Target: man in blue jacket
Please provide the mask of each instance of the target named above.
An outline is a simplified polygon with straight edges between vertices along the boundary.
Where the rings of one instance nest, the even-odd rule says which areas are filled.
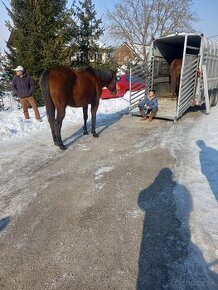
[[[153,118],[154,118],[157,113],[158,109],[158,102],[157,98],[155,94],[155,90],[150,90],[149,93],[148,97],[141,101],[138,106],[142,117],[141,121],[149,120],[147,121],[150,122],[151,122]]]
[[[40,115],[39,111],[36,104],[35,100],[33,96],[34,87],[34,83],[32,79],[26,74],[24,69],[22,66],[18,66],[18,67],[14,69],[16,73],[12,81],[12,88],[15,94],[20,98],[20,102],[22,107],[25,119],[29,119],[28,106],[28,102],[32,107],[35,113],[35,117],[38,121],[42,121]]]

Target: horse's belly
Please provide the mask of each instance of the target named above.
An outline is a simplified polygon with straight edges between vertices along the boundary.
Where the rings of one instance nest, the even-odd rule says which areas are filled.
[[[83,97],[79,96],[75,96],[74,94],[73,98],[70,98],[68,104],[71,107],[76,107],[76,108],[88,106],[86,105],[91,104],[92,100],[89,96]]]
[[[93,90],[84,90],[79,91],[75,90],[72,92],[72,96],[73,97],[69,98],[69,103],[68,101],[69,106],[76,107],[84,107],[88,105],[89,104],[94,103],[92,102],[98,99],[98,94]]]

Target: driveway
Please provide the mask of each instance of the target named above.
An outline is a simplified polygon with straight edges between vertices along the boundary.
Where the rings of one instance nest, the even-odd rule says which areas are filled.
[[[184,139],[189,124],[194,123],[197,118],[201,118],[200,113],[192,113],[177,125],[167,121],[155,120],[151,123],[142,122],[136,117],[125,116],[112,124],[108,123],[105,130],[103,123],[98,129],[101,133],[99,138],[81,135],[80,128],[76,127],[64,131],[64,137],[70,145],[67,151],[63,152],[52,145],[50,132],[42,132],[31,137],[7,144],[3,147],[1,161],[1,193],[0,250],[1,254],[0,265],[0,288],[5,290],[20,289],[87,289],[92,290],[121,289],[217,289],[217,275],[209,266],[198,246],[191,239],[191,228],[189,222],[189,216],[193,208],[192,196],[185,184],[181,184],[175,173],[180,155],[163,146],[163,139],[167,131],[172,135],[182,130]]]

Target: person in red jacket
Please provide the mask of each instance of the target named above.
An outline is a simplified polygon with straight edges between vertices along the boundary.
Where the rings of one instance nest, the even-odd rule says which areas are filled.
[[[34,110],[35,116],[36,119],[41,122],[42,120],[33,95],[34,87],[34,83],[32,79],[25,73],[25,69],[21,66],[19,66],[13,70],[17,73],[16,74],[12,81],[12,88],[14,92],[14,94],[18,96],[20,98],[20,102],[22,107],[25,119],[29,119],[28,104],[30,104]]]

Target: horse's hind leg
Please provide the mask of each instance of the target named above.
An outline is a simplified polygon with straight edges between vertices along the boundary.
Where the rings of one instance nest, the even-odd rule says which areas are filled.
[[[84,135],[88,135],[89,134],[87,130],[87,126],[88,112],[88,105],[85,107],[83,107],[83,116],[84,120],[83,133]]]
[[[96,114],[99,104],[99,100],[98,100],[93,104],[91,104],[91,108],[92,120],[92,131],[93,137],[99,137],[99,133],[98,135],[95,130],[96,124]]]
[[[176,96],[178,99],[179,94],[180,82],[180,76],[179,74],[177,78],[176,89]]]
[[[66,146],[63,144],[61,136],[61,132],[62,122],[65,116],[65,108],[61,109],[57,109],[57,113],[54,123],[56,139],[56,145],[60,147],[61,148],[59,149],[66,150]]]
[[[171,74],[171,86],[172,100],[174,100],[174,98],[176,95],[176,76],[174,72],[172,73]]]
[[[53,106],[53,108],[49,110],[47,108],[48,123],[49,121],[50,126],[53,139],[55,145],[57,145],[57,140],[55,132],[55,109]]]

